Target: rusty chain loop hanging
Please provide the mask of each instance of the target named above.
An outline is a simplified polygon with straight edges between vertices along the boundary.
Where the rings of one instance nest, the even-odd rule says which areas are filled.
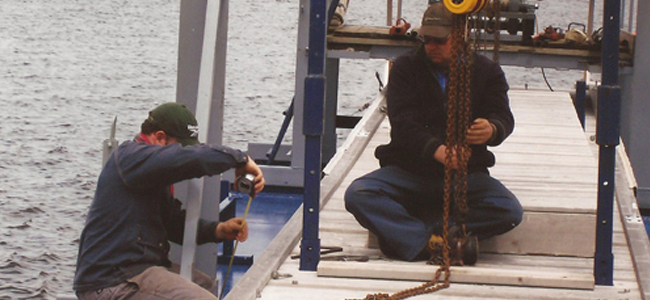
[[[448,245],[449,231],[449,224],[452,204],[454,207],[454,221],[458,224],[464,224],[466,214],[468,209],[466,200],[467,182],[467,163],[471,154],[466,138],[467,131],[471,123],[470,85],[472,57],[472,45],[470,38],[467,19],[468,15],[453,15],[452,40],[452,61],[450,66],[447,120],[446,160],[444,165],[451,166],[454,159],[457,163],[458,168],[454,169],[450,167],[445,167],[443,227],[442,239],[444,245]],[[443,249],[443,264],[439,266],[432,280],[419,286],[401,291],[391,295],[386,293],[369,294],[362,300],[399,300],[433,292],[450,287],[450,248],[446,246]],[[440,282],[443,272],[445,277]]]
[[[495,27],[494,36],[493,57],[493,61],[499,63],[500,57],[500,42],[501,20],[501,0],[492,0],[491,7],[494,11]]]
[[[471,122],[470,109],[470,83],[471,45],[467,28],[467,17],[454,15],[454,29],[451,34],[455,34],[450,71],[450,81],[449,102],[447,118],[447,140],[446,165],[449,166],[454,159],[457,163],[458,169],[445,167],[445,199],[451,199],[450,193],[454,191],[455,207],[455,215],[454,220],[458,223],[464,223],[467,211],[466,196],[467,185],[466,181],[467,175],[467,162],[471,154],[466,138],[466,134]]]
[[[468,77],[469,73],[468,49],[470,44],[467,40],[468,35],[464,34],[467,25],[465,16],[454,16],[452,55],[449,78],[449,96],[447,116],[446,147],[444,198],[445,203],[443,235],[444,244],[448,245],[448,235],[449,211],[453,198],[454,202],[454,220],[459,223],[463,223],[467,207],[464,195],[467,168],[466,163],[470,153],[466,140],[466,133],[468,126],[468,118],[469,106],[467,102],[469,93]],[[455,164],[458,168],[449,167]]]

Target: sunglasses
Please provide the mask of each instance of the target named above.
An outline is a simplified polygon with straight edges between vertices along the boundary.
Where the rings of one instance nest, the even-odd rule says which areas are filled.
[[[425,44],[429,44],[434,43],[432,44],[442,45],[446,44],[449,39],[450,35],[446,36],[448,37],[441,38],[430,36],[419,36],[419,40]]]

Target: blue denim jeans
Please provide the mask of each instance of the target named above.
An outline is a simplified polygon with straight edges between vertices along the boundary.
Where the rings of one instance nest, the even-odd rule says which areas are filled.
[[[387,256],[409,261],[419,259],[418,255],[424,250],[432,234],[441,235],[443,230],[444,178],[419,176],[396,166],[386,166],[365,175],[352,182],[345,193],[345,201],[346,209],[353,214],[360,224],[378,237],[381,250]],[[478,236],[479,240],[504,233],[516,227],[522,221],[523,211],[521,205],[513,193],[506,188],[501,182],[486,173],[470,173],[467,178],[467,203],[469,208],[465,220],[466,230]]]

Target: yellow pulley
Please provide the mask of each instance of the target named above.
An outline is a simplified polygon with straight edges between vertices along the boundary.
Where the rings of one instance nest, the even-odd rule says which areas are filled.
[[[443,2],[447,9],[451,12],[455,14],[468,14],[477,12],[484,8],[489,1],[490,0],[444,0]]]

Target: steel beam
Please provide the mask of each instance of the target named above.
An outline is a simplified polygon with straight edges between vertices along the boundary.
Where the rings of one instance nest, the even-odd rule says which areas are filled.
[[[228,0],[182,0],[181,5],[179,36],[179,48],[176,102],[184,104],[195,113],[200,129],[199,139],[205,143],[218,145],[222,144],[223,110],[225,79],[225,63],[227,44]],[[182,250],[174,249],[171,257],[180,257],[181,275],[190,280],[195,260],[197,269],[215,278],[218,246],[214,244],[208,244],[197,247],[195,243],[199,218],[215,221],[219,221],[220,176],[212,176],[179,183],[175,185],[176,196],[186,204],[186,224]]]
[[[302,131],[305,141],[304,177],[303,236],[301,244],[300,265],[300,270],[316,271],[320,256],[320,241],[318,232],[320,199],[320,188],[322,153],[321,143],[322,144],[325,91],[325,70],[327,15],[327,6],[325,0],[311,0],[309,7],[308,73],[304,82],[304,110]]]
[[[620,11],[621,4],[619,0],[605,0],[604,5],[602,53],[602,84],[598,90],[596,141],[599,147],[598,180],[598,199],[596,233],[596,250],[594,260],[594,271],[595,283],[599,285],[613,285],[613,271],[614,257],[612,251],[613,217],[613,212],[615,181],[615,169],[616,147],[619,143],[620,137],[620,128],[621,91],[618,85],[619,61]]]

